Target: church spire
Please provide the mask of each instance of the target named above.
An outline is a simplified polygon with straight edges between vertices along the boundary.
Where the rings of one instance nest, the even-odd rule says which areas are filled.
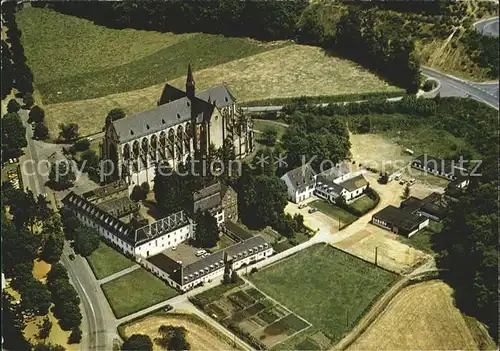
[[[188,68],[188,70],[186,82],[186,91],[187,97],[192,98],[195,96],[195,82],[193,77],[191,63],[189,63]]]

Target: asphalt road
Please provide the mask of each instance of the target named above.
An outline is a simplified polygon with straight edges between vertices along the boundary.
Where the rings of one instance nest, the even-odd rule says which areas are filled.
[[[498,98],[499,96],[499,83],[474,83],[451,76],[430,68],[421,66],[422,73],[433,78],[435,78],[441,81],[441,96],[448,96],[469,97],[481,102],[483,102],[493,107],[498,110],[499,106]]]
[[[114,323],[111,323],[111,328],[108,328],[109,310],[107,314],[105,309],[107,302],[101,299],[105,299],[100,288],[93,277],[93,273],[89,271],[87,261],[77,254],[74,261],[69,260],[68,256],[71,252],[70,246],[66,243],[62,257],[62,261],[67,270],[73,284],[80,297],[84,315],[84,322],[81,327],[84,334],[81,346],[82,350],[112,350],[112,340],[109,336],[114,336],[116,332]]]
[[[103,308],[107,307],[107,301],[102,302],[103,296],[99,296],[94,282],[93,273],[89,273],[88,264],[83,257],[77,256],[75,261],[70,261],[67,256],[72,252],[66,242],[62,258],[62,262],[67,269],[72,282],[80,298],[83,318],[82,331],[84,335],[82,339],[82,350],[108,350],[113,349],[108,337],[110,334],[108,325],[104,317]],[[33,133],[32,126],[27,123],[29,111],[22,109],[19,113],[24,126],[26,127],[26,137],[28,145],[25,149],[24,155],[20,157],[21,172],[23,180],[23,187],[31,189],[36,197],[39,194],[47,194],[47,190],[45,187],[45,181],[40,172],[40,167],[36,141],[33,140]],[[117,333],[113,323],[111,332],[113,336]],[[22,105],[23,103],[21,99],[17,101]]]
[[[33,133],[32,126],[27,123],[29,110],[21,109],[19,112],[23,124],[26,128],[26,137],[28,145],[25,149],[25,154],[20,157],[20,164],[23,181],[23,185],[25,189],[28,188],[33,192],[35,196],[46,193],[44,182],[38,171],[37,172],[38,160],[36,146],[33,139]],[[22,99],[17,99],[20,104],[23,105]]]
[[[497,17],[496,17],[484,20],[475,23],[474,26],[478,32],[484,35],[498,37],[499,35],[499,18]]]

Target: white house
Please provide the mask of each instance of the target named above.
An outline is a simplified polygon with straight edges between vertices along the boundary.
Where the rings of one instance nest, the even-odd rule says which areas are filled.
[[[288,172],[281,177],[287,187],[288,199],[295,203],[299,203],[315,195],[333,203],[339,196],[343,196],[348,201],[349,201],[363,194],[369,184],[362,174],[358,172],[351,173],[348,164],[344,162],[338,164],[322,173],[316,174],[309,164],[299,167]]]
[[[348,201],[352,200],[357,197],[362,195],[369,185],[369,183],[360,172],[352,173],[350,172],[347,164],[341,163],[331,169],[317,175],[316,179],[315,194],[317,196],[333,203],[339,196],[343,196]]]
[[[287,187],[288,199],[295,203],[299,203],[309,198],[313,195],[315,187],[316,180],[315,179],[315,173],[312,169],[309,164],[304,165],[306,166],[302,166],[287,172],[281,178],[285,183]]]

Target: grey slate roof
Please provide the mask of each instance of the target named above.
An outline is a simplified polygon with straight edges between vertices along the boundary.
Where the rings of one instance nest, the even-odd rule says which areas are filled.
[[[135,241],[139,244],[146,242],[155,238],[161,236],[185,226],[189,224],[190,220],[183,211],[179,211],[150,224],[149,224],[137,229],[135,235]]]
[[[182,211],[172,214],[155,222],[137,229],[130,225],[125,223],[111,214],[77,194],[71,192],[61,201],[64,205],[77,211],[84,214],[116,236],[134,246],[136,246],[189,224],[190,220]]]
[[[318,182],[316,186],[317,189],[327,192],[334,196],[335,198],[339,196],[344,188],[340,185],[335,183],[334,182],[327,179],[321,178],[323,177],[318,177]]]
[[[183,267],[182,271],[183,285],[188,283],[193,280],[197,279],[205,275],[224,267],[225,266],[224,259],[224,251],[218,251],[207,256],[184,267]],[[198,275],[195,274],[198,273]]]
[[[121,239],[135,246],[135,229],[97,206],[84,198],[71,191],[67,196],[62,199],[62,203],[69,208],[84,214],[88,217],[92,218],[94,221]]]
[[[315,184],[315,173],[312,169],[309,164],[308,164],[289,171],[281,178],[283,179],[288,178],[288,179],[294,190],[301,192],[305,190],[306,188]]]
[[[403,209],[390,205],[374,214],[372,218],[376,218],[391,224],[399,228],[410,232],[417,228],[420,224],[426,220],[426,218],[421,217],[415,214],[410,210]]]
[[[350,173],[349,165],[344,162],[340,163],[339,163],[331,168],[319,174],[318,177],[322,177],[323,179],[332,181],[340,177],[349,173]]]
[[[221,194],[221,185],[219,181],[193,193],[193,213],[200,211],[202,212],[216,208],[221,206],[222,199]]]
[[[212,104],[215,103],[215,106],[219,108],[225,107],[232,104],[236,102],[235,98],[224,84],[220,84],[203,91],[196,93],[195,96],[202,100],[203,100]]]
[[[118,136],[120,142],[126,142],[176,125],[183,122],[189,121],[191,117],[191,109],[195,108],[196,122],[200,124],[203,119],[204,115],[211,116],[214,107],[200,99],[191,99],[184,97],[159,106],[153,109],[135,114],[112,122],[112,124]]]
[[[228,256],[228,260],[232,260],[235,262],[240,260],[246,257],[251,254],[250,250],[252,250],[252,254],[256,252],[262,251],[265,249],[269,248],[269,245],[262,236],[259,235],[240,242],[226,248],[225,251]]]
[[[166,84],[163,90],[159,102],[158,100],[158,105],[162,105],[169,102],[179,99],[186,96],[185,92],[169,84]]]

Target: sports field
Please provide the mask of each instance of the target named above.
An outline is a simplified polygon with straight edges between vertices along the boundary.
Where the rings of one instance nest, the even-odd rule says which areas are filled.
[[[107,298],[116,317],[120,318],[130,314],[141,310],[178,295],[177,291],[167,285],[161,280],[145,270],[141,268],[102,285],[103,292]]]
[[[459,310],[454,306],[451,287],[440,281],[430,281],[405,288],[391,301],[386,309],[362,335],[351,346],[348,350],[367,350],[371,349],[384,350],[465,350],[477,349],[475,342]]]
[[[339,340],[345,332],[349,330],[371,305],[372,301],[397,279],[397,275],[388,272],[333,248],[322,244],[318,244],[308,248],[289,258],[268,267],[250,276],[250,280],[261,290],[279,302],[311,323],[324,334],[333,341]],[[298,338],[295,342],[299,343],[303,341]]]

